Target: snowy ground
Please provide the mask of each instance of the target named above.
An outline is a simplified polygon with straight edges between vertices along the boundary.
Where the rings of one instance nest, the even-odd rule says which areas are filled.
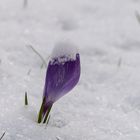
[[[140,25],[136,19],[135,12],[140,10],[140,0],[52,0],[29,0],[28,7],[23,9],[23,0],[0,0],[0,88],[0,135],[6,132],[3,140],[140,140],[140,52]],[[81,56],[82,72],[80,81],[77,87],[64,97],[57,102],[53,107],[51,114],[51,118],[48,126],[36,124],[37,116],[41,102],[43,92],[44,80],[46,68],[40,69],[42,62],[38,56],[27,46],[31,45],[47,60],[54,46],[63,41],[66,41],[79,47]],[[28,92],[29,104],[28,108],[24,106],[24,94],[26,90]]]

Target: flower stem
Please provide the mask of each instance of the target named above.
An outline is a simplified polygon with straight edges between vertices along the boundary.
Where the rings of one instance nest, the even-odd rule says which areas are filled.
[[[46,111],[45,117],[43,123],[47,123],[46,122],[49,118],[49,114],[51,110],[52,106],[51,104],[48,108],[47,113]]]
[[[45,102],[45,98],[43,98],[43,101],[39,112],[38,119],[38,123],[41,123],[43,115],[44,106]]]
[[[49,122],[51,116],[49,114],[46,124],[47,122],[47,126]]]
[[[49,118],[49,114],[51,110],[53,104],[49,104],[46,106],[45,107],[46,98],[44,97],[42,102],[40,110],[38,116],[38,123],[41,123],[43,120],[43,123],[47,123],[46,122]],[[44,117],[44,121],[43,119]],[[48,109],[45,109],[46,108]]]

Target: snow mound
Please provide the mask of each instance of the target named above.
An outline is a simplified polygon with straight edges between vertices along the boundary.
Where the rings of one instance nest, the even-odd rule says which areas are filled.
[[[51,57],[51,61],[53,64],[55,60],[55,63],[64,63],[68,61],[74,61],[76,58],[76,54],[78,54],[78,50],[76,46],[77,45],[72,44],[74,43],[66,42],[60,42],[56,44],[53,50]]]

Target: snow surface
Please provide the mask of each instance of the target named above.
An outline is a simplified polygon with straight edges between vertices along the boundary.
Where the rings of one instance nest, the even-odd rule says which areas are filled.
[[[140,0],[52,0],[28,0],[28,6],[24,5],[22,0],[0,0],[0,88],[0,135],[6,132],[3,140],[140,140],[140,52],[140,25],[136,19],[135,12],[140,13]],[[65,40],[69,40],[69,43],[79,47],[81,59],[82,71],[80,82],[71,92],[56,102],[52,109],[50,121],[48,125],[37,124],[37,116],[41,103],[46,70],[43,66],[41,70],[42,61],[34,51],[26,46],[31,45],[45,58],[47,63],[53,48],[53,47]],[[24,94],[26,90],[28,92],[29,106],[27,107],[24,106]]]

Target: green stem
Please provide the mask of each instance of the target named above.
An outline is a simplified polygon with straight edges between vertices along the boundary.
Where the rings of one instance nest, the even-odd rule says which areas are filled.
[[[52,105],[50,106],[49,107],[46,113],[43,123],[47,123],[46,122],[48,119],[50,111],[51,111]]]
[[[51,116],[49,114],[47,121],[47,126],[49,122]]]
[[[41,123],[42,119],[43,109],[44,111],[45,98],[44,98],[39,112],[38,119],[38,123]]]

